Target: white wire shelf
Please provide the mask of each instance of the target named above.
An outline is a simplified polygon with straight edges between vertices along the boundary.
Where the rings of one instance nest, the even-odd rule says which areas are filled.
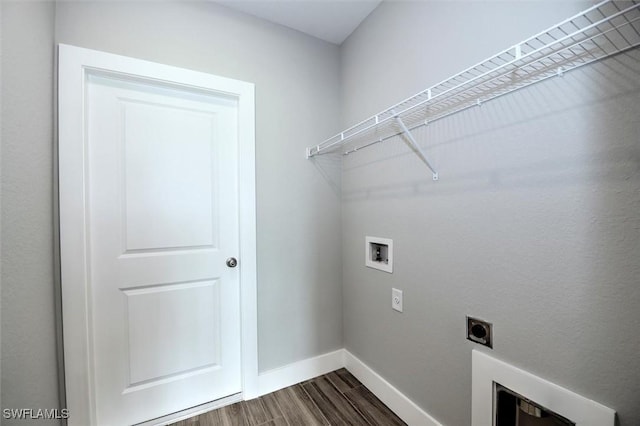
[[[346,155],[402,134],[434,174],[434,180],[438,179],[437,172],[410,133],[417,128],[554,76],[560,76],[574,69],[628,50],[640,46],[640,0],[624,1],[606,0],[467,69],[410,97],[306,150],[307,159],[317,155],[340,151]]]

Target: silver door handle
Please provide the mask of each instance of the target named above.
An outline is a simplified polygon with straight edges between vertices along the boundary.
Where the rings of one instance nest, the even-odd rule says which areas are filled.
[[[238,262],[236,258],[232,257],[231,257],[226,260],[226,265],[231,268],[233,268],[237,266]]]

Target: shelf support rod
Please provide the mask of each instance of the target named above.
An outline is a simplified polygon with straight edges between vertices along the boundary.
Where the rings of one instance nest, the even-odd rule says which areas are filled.
[[[412,147],[425,163],[433,173],[433,180],[436,181],[439,179],[438,173],[427,158],[426,154],[424,152],[417,143],[412,134],[405,124],[399,116],[394,117],[400,127],[403,133],[407,138],[409,142]]]

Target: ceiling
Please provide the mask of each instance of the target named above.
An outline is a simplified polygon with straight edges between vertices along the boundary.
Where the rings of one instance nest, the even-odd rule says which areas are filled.
[[[381,0],[215,0],[220,4],[251,15],[294,29],[318,38],[338,45],[342,43],[376,7],[380,4]]]

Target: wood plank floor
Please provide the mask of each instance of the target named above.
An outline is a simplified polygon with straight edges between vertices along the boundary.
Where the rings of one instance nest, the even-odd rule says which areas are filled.
[[[249,401],[244,401],[175,423],[171,426],[339,426],[344,425],[367,426],[384,426],[407,425],[398,417],[353,376],[345,368]]]

